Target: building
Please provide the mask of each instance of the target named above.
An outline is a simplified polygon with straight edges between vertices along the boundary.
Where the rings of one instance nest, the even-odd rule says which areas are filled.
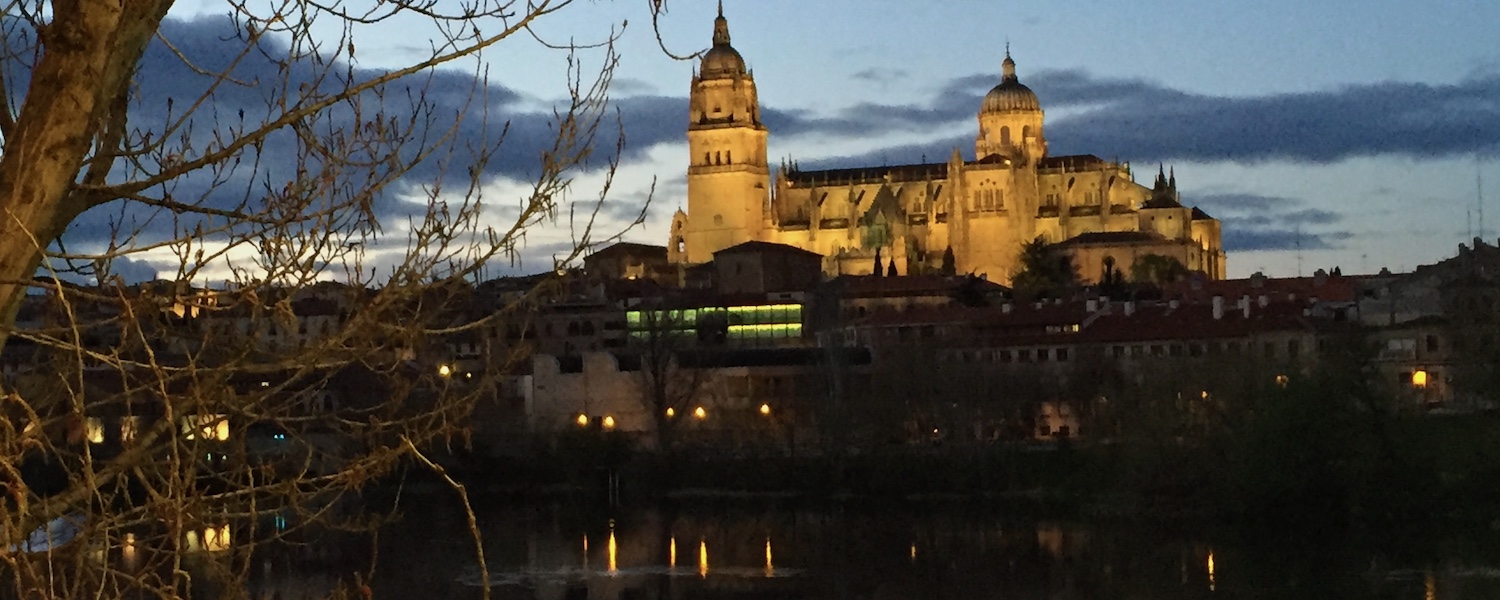
[[[1008,282],[1016,268],[1020,246],[1039,237],[1065,246],[1093,263],[1112,256],[1117,267],[1128,273],[1134,260],[1145,253],[1167,255],[1214,280],[1225,276],[1220,223],[1202,211],[1180,203],[1174,176],[1160,171],[1151,189],[1135,182],[1129,165],[1088,155],[1049,156],[1043,112],[1036,94],[1018,80],[1015,62],[1006,54],[1001,81],[980,102],[974,159],[967,159],[956,149],[948,160],[938,163],[805,171],[794,162],[782,165],[773,176],[767,157],[768,131],[761,118],[755,81],[742,56],[731,44],[728,21],[721,12],[715,21],[712,48],[704,54],[691,84],[687,210],[675,214],[669,234],[668,259],[676,264],[708,263],[717,251],[754,241],[788,244],[823,256],[822,270],[829,275],[872,273],[878,252],[901,274],[940,272],[949,253],[956,271]],[[1086,281],[1098,277],[1097,268],[1079,271]],[[1133,234],[1117,239],[1099,234]]]

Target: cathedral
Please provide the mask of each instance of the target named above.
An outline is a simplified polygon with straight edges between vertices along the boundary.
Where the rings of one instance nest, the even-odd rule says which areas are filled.
[[[1159,170],[1152,188],[1135,182],[1130,166],[1089,155],[1049,156],[1043,112],[1037,95],[1020,81],[1007,49],[1000,81],[980,102],[974,160],[967,160],[956,147],[946,162],[804,171],[791,162],[773,171],[767,160],[768,131],[761,119],[754,76],[731,43],[729,25],[721,7],[714,24],[712,47],[702,57],[690,89],[688,205],[673,216],[668,247],[669,260],[682,265],[710,262],[715,252],[752,240],[785,244],[822,255],[825,275],[870,274],[877,259],[902,274],[937,273],[948,263],[959,273],[971,273],[1006,284],[1017,270],[1021,245],[1039,237],[1071,254],[1082,281],[1097,281],[1106,262],[1127,274],[1137,259],[1149,255],[1168,256],[1214,280],[1225,277],[1220,221],[1181,203],[1174,176]]]

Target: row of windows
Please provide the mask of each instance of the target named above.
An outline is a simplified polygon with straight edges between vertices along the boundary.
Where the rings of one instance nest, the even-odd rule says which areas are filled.
[[[996,189],[976,190],[973,195],[973,210],[982,212],[989,211],[998,211],[1005,210],[1003,190]]]
[[[1250,342],[1228,341],[1219,343],[1183,343],[1114,345],[1110,347],[1109,355],[1114,358],[1182,356],[1198,357],[1215,354],[1245,354],[1256,350],[1256,344]],[[1070,360],[1069,348],[1023,348],[1016,349],[958,351],[955,356],[960,362],[995,363],[1030,362],[1064,362]],[[1267,358],[1276,358],[1283,354],[1288,358],[1297,358],[1301,352],[1301,343],[1295,339],[1284,343],[1266,342],[1260,344],[1259,351]]]
[[[1071,354],[1069,348],[1024,348],[1020,349],[982,350],[959,351],[956,355],[958,361],[964,363],[998,363],[1002,364],[1015,363],[1046,362],[1066,362],[1070,360]]]

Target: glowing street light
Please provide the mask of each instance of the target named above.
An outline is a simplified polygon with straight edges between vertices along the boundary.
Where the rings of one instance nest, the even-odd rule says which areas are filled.
[[[674,408],[668,407],[665,411],[666,417],[671,418],[675,417],[675,412]]]
[[[577,424],[580,426],[585,427],[589,424],[589,420],[587,414],[579,414],[576,419]]]
[[[616,425],[615,419],[611,416],[605,416],[603,420],[602,424],[605,429],[614,429]]]
[[[448,377],[452,375],[453,371],[452,367],[447,364],[441,364],[438,369],[438,374],[443,377]]]
[[[764,416],[769,416],[771,413],[771,408],[769,404],[763,403],[759,408],[760,414]]]
[[[695,417],[700,420],[706,419],[707,415],[706,408],[700,406],[695,409],[694,414]]]

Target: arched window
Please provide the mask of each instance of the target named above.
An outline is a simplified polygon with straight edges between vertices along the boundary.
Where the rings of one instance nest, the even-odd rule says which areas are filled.
[[[726,150],[725,155],[725,164],[733,164],[732,157],[732,151]]]
[[[711,157],[711,153],[705,150],[704,159],[704,165],[708,165],[712,164]]]
[[[1022,134],[1022,140],[1024,141],[1029,139],[1033,137],[1032,128],[1028,125],[1023,127]]]
[[[715,152],[715,158],[714,165],[722,165],[722,153],[718,152]]]
[[[1000,132],[1001,144],[1011,144],[1011,134],[1009,126],[1002,126]]]

